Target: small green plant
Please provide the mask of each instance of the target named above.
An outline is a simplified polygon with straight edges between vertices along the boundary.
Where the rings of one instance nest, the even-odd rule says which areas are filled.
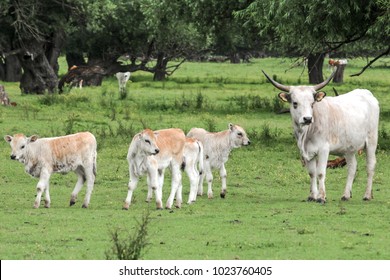
[[[65,134],[71,134],[75,132],[74,129],[74,125],[78,119],[80,117],[76,114],[73,113],[68,116],[68,117],[65,121],[65,126],[64,128]]]
[[[145,248],[149,244],[147,239],[148,231],[148,226],[150,222],[150,212],[148,211],[142,215],[141,222],[137,221],[137,226],[138,226],[133,234],[129,234],[128,236],[124,238],[119,236],[119,230],[117,229],[111,232],[111,239],[113,243],[112,249],[106,252],[106,259],[109,260],[115,259],[122,260],[136,260],[140,259]]]

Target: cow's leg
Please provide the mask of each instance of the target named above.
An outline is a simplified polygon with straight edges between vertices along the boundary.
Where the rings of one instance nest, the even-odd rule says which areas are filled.
[[[374,177],[376,162],[376,157],[375,153],[377,144],[376,143],[378,141],[374,141],[375,143],[367,143],[366,148],[366,157],[367,183],[366,190],[365,194],[363,198],[365,200],[370,200],[373,198],[372,189],[373,175]]]
[[[329,152],[328,150],[320,150],[318,154],[317,164],[316,162],[317,168],[316,175],[318,180],[319,186],[319,194],[317,198],[317,202],[324,203],[326,202],[326,190],[325,186],[326,172],[327,163]]]
[[[176,207],[179,208],[181,207],[182,199],[182,194],[176,194],[179,190],[179,186],[181,185],[181,175],[180,164],[172,164],[171,168],[172,174],[171,190],[170,195],[167,201],[166,206],[167,209],[171,209],[173,204],[173,202],[175,195],[179,198],[176,201]]]
[[[51,199],[50,198],[49,188],[50,184],[48,180],[47,185],[45,189],[45,208],[50,208]]]
[[[148,177],[148,183],[149,181],[148,189],[149,189],[155,192],[156,206],[157,209],[163,209],[162,200],[162,185],[160,185],[161,181],[163,183],[165,169],[159,170],[158,171],[156,167],[149,167],[147,175]]]
[[[91,167],[91,169],[86,171],[86,184],[87,188],[85,198],[82,205],[82,208],[87,208],[90,202],[90,198],[93,190],[95,180],[95,176]]]
[[[347,180],[344,193],[341,199],[345,201],[350,199],[352,196],[352,185],[355,178],[357,166],[357,162],[355,154],[346,154],[345,157],[347,164],[348,175],[347,176]]]
[[[131,172],[130,179],[128,185],[128,193],[124,203],[123,208],[124,210],[128,210],[130,206],[132,198],[133,191],[136,189],[139,179],[140,178]]]
[[[190,189],[189,198],[187,203],[190,204],[196,201],[197,191],[198,186],[199,182],[199,173],[196,169],[195,162],[191,162],[191,163],[186,165],[185,170],[188,176],[190,183]]]
[[[318,196],[317,181],[317,164],[315,159],[313,159],[309,161],[305,161],[305,165],[307,169],[308,173],[310,177],[310,194],[308,198],[308,201],[317,201]]]
[[[222,187],[220,195],[221,198],[225,198],[227,186],[227,172],[225,167],[223,163],[220,169],[220,178],[221,176]]]
[[[78,179],[75,186],[74,190],[72,192],[70,202],[70,206],[73,206],[76,202],[77,197],[86,179],[86,177],[84,171],[80,169],[76,170],[76,172]]]
[[[197,190],[197,194],[198,196],[202,196],[203,194],[203,185],[205,174],[204,170],[199,176],[199,178]]]
[[[34,208],[39,208],[43,191],[47,192],[46,191],[49,185],[50,175],[51,174],[47,171],[43,170],[40,175],[40,177],[39,181],[37,185],[37,193],[36,198],[34,204]],[[48,191],[45,195],[49,195]],[[50,196],[49,198],[49,205],[50,203]],[[46,198],[47,200],[47,197]]]
[[[213,176],[211,167],[209,163],[207,162],[205,165],[204,171],[206,179],[208,186],[208,198],[211,199],[213,198],[212,184],[213,180]]]

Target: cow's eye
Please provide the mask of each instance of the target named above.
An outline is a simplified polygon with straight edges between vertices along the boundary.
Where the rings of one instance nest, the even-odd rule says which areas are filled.
[[[295,110],[298,106],[298,103],[297,102],[293,102],[293,107]]]
[[[25,147],[25,145],[23,145],[22,144],[21,149],[24,149]]]
[[[237,134],[238,136],[242,136],[244,135],[240,132],[238,132]]]
[[[151,144],[150,140],[146,139],[145,140],[146,143]]]

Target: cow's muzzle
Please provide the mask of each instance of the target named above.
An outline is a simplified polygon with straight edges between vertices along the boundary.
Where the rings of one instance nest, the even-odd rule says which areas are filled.
[[[311,124],[313,119],[312,117],[303,117],[303,124],[306,125]]]
[[[14,155],[12,155],[10,156],[11,160],[16,160],[16,156]]]
[[[159,149],[155,149],[155,153],[154,151],[153,155],[157,155],[160,151]]]

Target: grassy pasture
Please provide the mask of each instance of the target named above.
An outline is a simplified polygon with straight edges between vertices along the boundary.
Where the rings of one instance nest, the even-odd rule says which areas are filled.
[[[120,99],[116,78],[105,79],[102,87],[73,89],[62,95],[43,96],[21,95],[17,83],[3,83],[12,101],[18,102],[16,107],[0,107],[0,126],[2,135],[22,132],[28,135],[36,134],[46,137],[88,130],[96,135],[98,142],[98,174],[89,210],[80,208],[84,190],[79,194],[79,200],[73,208],[68,205],[71,192],[76,181],[75,174],[62,175],[56,174],[51,177],[51,208],[32,209],[37,180],[24,173],[23,165],[9,159],[10,147],[5,141],[0,142],[0,192],[1,198],[0,259],[105,259],[105,252],[112,247],[110,232],[116,229],[124,236],[137,228],[137,222],[146,211],[151,210],[151,220],[148,232],[148,243],[142,259],[195,259],[199,260],[218,259],[390,259],[390,177],[388,173],[390,142],[390,83],[389,58],[382,60],[360,77],[350,78],[350,74],[358,72],[366,61],[357,59],[348,62],[343,85],[329,85],[324,90],[332,96],[334,86],[340,94],[356,88],[368,88],[378,99],[381,106],[380,136],[374,185],[374,199],[369,202],[362,201],[366,179],[364,155],[358,157],[358,173],[353,186],[353,198],[347,202],[340,201],[346,178],[346,169],[328,170],[326,183],[328,202],[324,205],[306,202],[309,191],[309,178],[299,159],[299,153],[293,138],[289,114],[275,114],[283,105],[276,98],[278,91],[265,81],[261,68],[284,84],[307,84],[307,74],[300,68],[289,69],[294,60],[267,58],[236,66],[228,63],[186,63],[166,82],[153,82],[151,75],[139,72],[133,73],[126,98]],[[196,203],[179,209],[156,211],[154,203],[146,204],[146,178],[140,181],[129,211],[120,210],[127,192],[128,168],[126,157],[129,142],[134,134],[145,127],[155,129],[179,127],[186,131],[195,126],[217,131],[226,129],[229,122],[238,123],[246,129],[252,142],[251,146],[234,150],[227,164],[228,179],[228,192],[225,199],[219,198],[220,181],[216,172],[214,180],[214,199],[210,200],[205,196],[199,197]],[[189,188],[187,177],[183,175],[183,199],[187,201]],[[168,171],[162,200],[167,200],[170,187]],[[67,71],[63,64],[61,72]]]

